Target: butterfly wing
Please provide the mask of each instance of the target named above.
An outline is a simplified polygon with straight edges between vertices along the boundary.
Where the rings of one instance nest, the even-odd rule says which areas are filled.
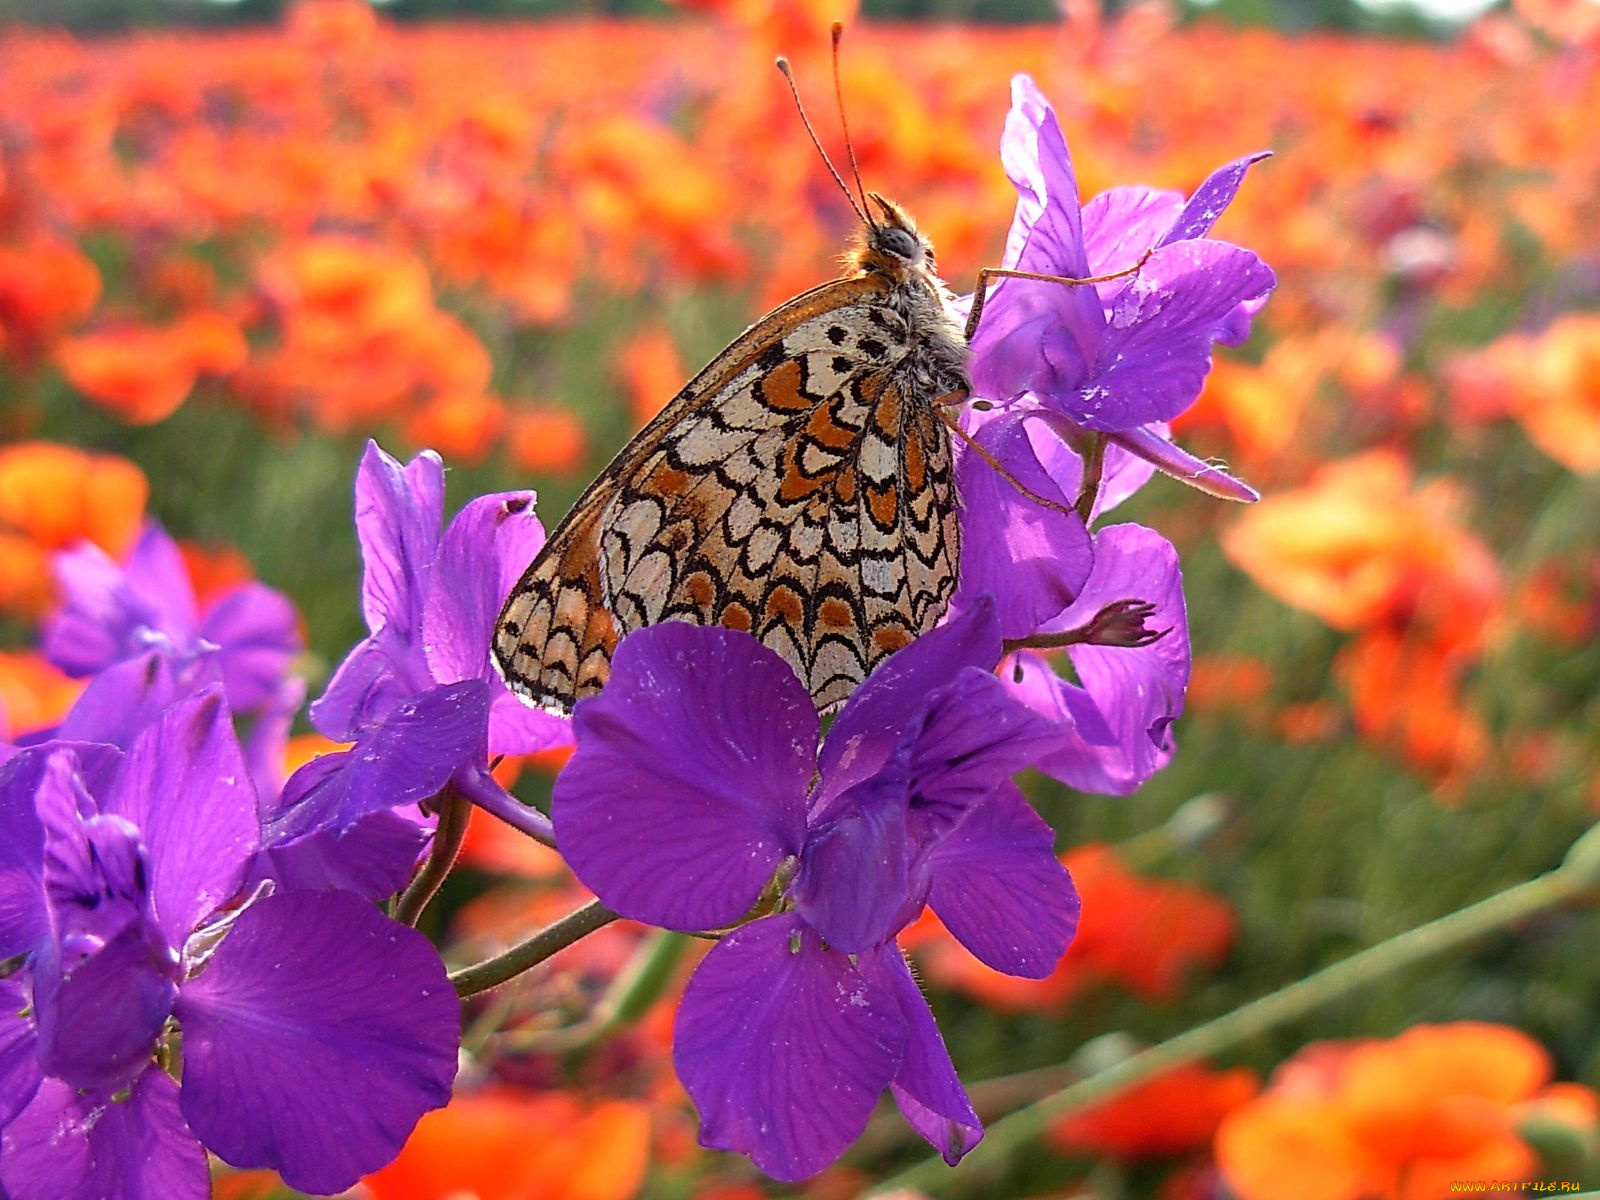
[[[882,281],[868,277],[833,281],[792,300],[746,332],[696,378],[618,456],[586,492],[512,591],[496,628],[494,657],[512,689],[536,704],[561,711],[603,686],[617,639],[631,630],[668,619],[746,629],[793,665],[822,709],[837,703],[884,657],[936,623],[954,589],[958,539],[948,433],[916,387],[913,346],[903,319],[887,303]]]

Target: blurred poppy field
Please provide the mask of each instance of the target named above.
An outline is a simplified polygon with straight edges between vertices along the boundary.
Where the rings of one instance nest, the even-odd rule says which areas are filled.
[[[1248,344],[1225,351],[1174,437],[1251,481],[1264,499],[1231,506],[1158,479],[1129,507],[1180,549],[1196,659],[1173,763],[1131,797],[1087,796],[1025,776],[1083,896],[1083,926],[1059,970],[1043,982],[1002,977],[960,954],[930,915],[905,940],[980,1115],[993,1118],[1361,950],[1555,867],[1600,811],[1600,9],[1592,0],[1525,0],[1432,43],[1178,23],[1160,4],[1129,6],[1114,20],[1070,2],[1058,23],[1023,27],[850,23],[840,70],[861,175],[914,214],[957,293],[1000,257],[1015,197],[997,158],[1011,75],[1027,71],[1057,106],[1086,198],[1118,182],[1191,190],[1217,162],[1268,148],[1217,233],[1260,253],[1280,278]],[[808,139],[771,60],[788,54],[824,143],[838,153],[826,31],[838,8],[796,2],[704,4],[658,19],[395,25],[358,0],[307,0],[272,27],[79,39],[39,27],[0,30],[0,736],[13,741],[58,723],[82,687],[41,656],[38,630],[55,601],[51,556],[85,539],[126,556],[149,516],[177,536],[200,604],[253,577],[293,599],[308,649],[296,666],[314,693],[363,629],[350,480],[367,437],[401,458],[432,447],[448,464],[449,509],[485,492],[532,486],[548,529],[620,445],[748,322],[833,272],[854,220]],[[1593,905],[1579,902],[1468,943],[1074,1113],[1001,1158],[938,1175],[927,1195],[1182,1200],[1429,1200],[1473,1179],[1600,1187],[1600,972]],[[399,1160],[361,1185],[372,1200],[854,1197],[927,1154],[901,1125],[875,1125],[842,1163],[804,1186],[766,1182],[744,1160],[703,1150],[668,1053],[674,1002],[698,950],[622,922],[465,1008],[465,1063],[451,1105],[424,1118]],[[454,966],[483,959],[584,898],[553,852],[479,818],[445,900],[424,922]],[[560,754],[501,764],[520,796],[544,806]],[[272,1176],[217,1167],[218,1196],[287,1195]],[[294,766],[331,745],[307,733],[290,740]]]

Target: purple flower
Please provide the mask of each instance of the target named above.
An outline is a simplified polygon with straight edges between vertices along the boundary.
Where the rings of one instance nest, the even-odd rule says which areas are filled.
[[[259,892],[241,908],[233,909],[258,840],[255,796],[221,690],[214,686],[169,708],[137,735],[128,748],[55,742],[23,751],[0,768],[0,955],[23,964],[0,985],[0,1187],[9,1194],[93,1200],[107,1196],[203,1197],[209,1193],[206,1148],[238,1167],[273,1167],[293,1186],[310,1192],[336,1193],[393,1157],[422,1113],[445,1103],[455,1074],[459,1010],[438,956],[424,939],[349,893]],[[169,1021],[182,1028],[182,1086],[163,1070]]]
[[[1174,750],[1170,727],[1182,712],[1192,658],[1177,553],[1161,535],[1139,525],[1109,526],[1095,534],[1093,572],[1071,605],[1037,631],[1045,635],[1077,631],[1085,639],[1067,645],[1065,652],[1080,683],[1059,677],[1043,654],[1024,650],[1001,667],[1000,676],[1009,692],[1053,724],[1053,745],[1034,763],[1041,771],[1080,790],[1108,794],[1130,794],[1167,763]],[[1131,601],[1145,606],[1130,625],[1125,612]]]
[[[1053,835],[1008,780],[1052,738],[1051,728],[1009,697],[991,672],[1001,652],[994,604],[980,599],[965,614],[900,651],[877,670],[842,710],[818,753],[819,720],[805,688],[787,665],[745,633],[669,623],[636,632],[620,643],[606,691],[575,709],[576,753],[555,784],[553,816],[563,853],[576,873],[606,904],[628,917],[682,931],[726,927],[747,914],[777,878],[778,910],[735,930],[709,953],[688,986],[678,1017],[674,1062],[702,1115],[702,1143],[748,1154],[765,1172],[792,1181],[822,1170],[859,1134],[884,1087],[890,1087],[909,1122],[954,1163],[982,1134],[929,1012],[892,940],[929,903],[975,955],[996,969],[1036,978],[1050,972],[1077,925],[1077,898],[1053,851]]]
[[[1142,265],[1124,277],[1086,288],[1003,278],[992,289],[973,340],[972,377],[979,394],[1004,404],[1030,392],[1086,429],[1121,431],[1170,419],[1192,404],[1209,367],[1211,342],[1238,343],[1248,334],[1249,320],[1276,282],[1271,270],[1252,252],[1205,236],[1233,198],[1255,154],[1215,171],[1186,203],[1180,194],[1141,187],[1120,187],[1102,194],[1081,209],[1072,164],[1056,116],[1030,79],[1020,75],[1013,80],[1013,104],[1002,141],[1002,160],[1020,195],[1003,262],[1009,268],[1072,277],[1102,275]]]
[[[201,607],[176,543],[157,522],[148,522],[126,565],[119,565],[97,546],[87,542],[55,556],[54,567],[62,602],[44,626],[44,652],[52,663],[75,677],[93,675],[157,651],[178,674],[188,674],[213,657],[234,711],[250,712],[269,702],[283,682],[288,664],[301,648],[294,608],[284,595],[257,582],[239,583]]]
[[[349,652],[309,714],[314,727],[331,739],[356,743],[350,750],[316,759],[289,779],[281,799],[264,814],[267,841],[277,872],[308,884],[329,865],[361,859],[365,882],[337,873],[328,882],[377,894],[405,875],[414,856],[416,823],[392,812],[432,798],[447,786],[500,811],[520,808],[487,773],[489,755],[532,752],[569,742],[568,722],[524,706],[496,675],[489,657],[490,632],[503,600],[545,539],[529,492],[493,494],[470,501],[441,533],[445,471],[438,456],[425,451],[404,467],[370,441],[357,471],[355,518],[364,564],[363,609],[371,635]],[[364,850],[332,843],[351,836],[361,824]]]
[[[1002,141],[1002,161],[1020,196],[1002,265],[1015,269],[1080,279],[1138,268],[1109,282],[1079,287],[1006,278],[992,286],[972,341],[971,375],[977,394],[1003,405],[1039,405],[1080,429],[1103,432],[1162,469],[1234,498],[1254,498],[1247,487],[1171,446],[1158,427],[1193,404],[1209,369],[1212,343],[1237,344],[1247,336],[1251,319],[1275,284],[1273,272],[1252,252],[1206,236],[1235,195],[1248,168],[1265,154],[1241,157],[1214,172],[1187,201],[1178,193],[1139,187],[1114,187],[1081,208],[1072,164],[1056,116],[1028,76],[1013,79],[1013,102]]]

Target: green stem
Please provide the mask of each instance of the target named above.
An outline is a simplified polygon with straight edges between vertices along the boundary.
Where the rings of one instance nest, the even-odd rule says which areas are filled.
[[[396,902],[394,918],[407,926],[415,926],[426,907],[436,894],[455,864],[465,838],[471,809],[471,802],[448,784],[440,794],[441,807],[430,853],[422,868]]]
[[[874,1194],[905,1190],[933,1190],[940,1182],[973,1184],[987,1171],[1001,1165],[1015,1149],[1038,1136],[1060,1116],[1095,1105],[1177,1064],[1213,1056],[1397,971],[1574,899],[1596,885],[1596,861],[1600,859],[1599,825],[1578,840],[1560,868],[1368,948],[1285,987],[1116,1063],[994,1123],[953,1177],[939,1159],[927,1159],[881,1183]]]
[[[618,914],[606,908],[597,900],[593,900],[543,929],[525,941],[488,960],[453,972],[449,978],[459,997],[465,998],[499,985],[534,966],[591,933],[618,919]]]

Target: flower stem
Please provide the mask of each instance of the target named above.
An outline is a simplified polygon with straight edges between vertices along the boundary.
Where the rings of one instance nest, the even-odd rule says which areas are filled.
[[[1083,461],[1082,483],[1073,508],[1087,525],[1092,515],[1098,499],[1103,478],[1104,464],[1107,439],[1103,434],[1091,433],[1086,436],[1081,453]]]
[[[407,926],[415,926],[426,907],[436,894],[456,862],[466,834],[471,808],[471,802],[449,784],[439,793],[440,811],[430,853],[422,868],[397,900],[394,918]]]
[[[450,980],[459,997],[465,998],[502,984],[618,918],[618,914],[606,908],[596,899],[554,922],[529,938],[492,958],[451,973]]]
[[[1283,988],[1136,1054],[1047,1096],[993,1124],[952,1178],[939,1159],[927,1159],[881,1183],[874,1194],[937,1187],[948,1194],[952,1183],[975,1185],[985,1172],[1001,1165],[1014,1150],[1041,1134],[1052,1121],[1105,1100],[1173,1066],[1217,1054],[1409,966],[1579,897],[1600,882],[1600,826],[1596,826],[1576,842],[1561,867],[1352,955]]]

